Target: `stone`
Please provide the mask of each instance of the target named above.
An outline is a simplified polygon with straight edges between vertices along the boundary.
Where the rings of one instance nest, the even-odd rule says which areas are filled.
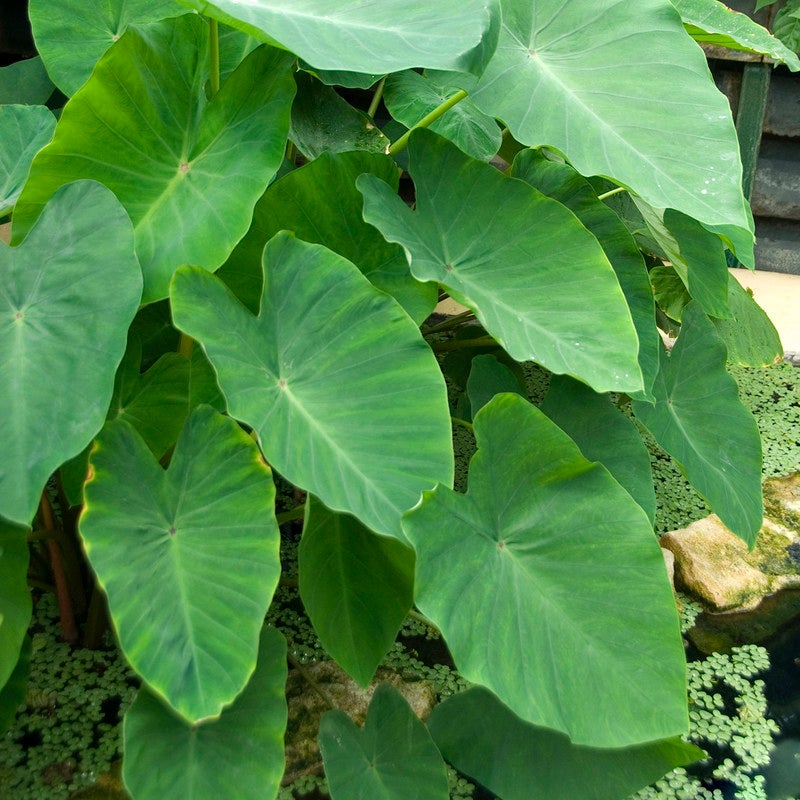
[[[771,518],[796,531],[800,531],[800,473],[784,477],[772,478],[765,481],[763,490],[765,511]]]
[[[673,552],[662,546],[661,551],[664,558],[667,573],[671,584],[675,589],[675,557]]]

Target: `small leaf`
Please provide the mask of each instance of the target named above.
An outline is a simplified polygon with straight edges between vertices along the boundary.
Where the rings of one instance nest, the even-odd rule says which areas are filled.
[[[298,552],[299,588],[303,604],[324,648],[361,686],[366,687],[397,636],[400,626],[413,603],[414,552],[405,545],[393,539],[376,535],[351,516],[332,512],[313,496],[309,496],[302,538]]]
[[[265,248],[263,261],[266,278],[258,317],[246,310],[217,277],[195,268],[180,268],[172,284],[172,305],[175,324],[201,344],[215,369],[231,414],[255,429],[266,458],[287,480],[317,495],[330,509],[352,513],[373,530],[401,538],[400,516],[417,502],[422,491],[438,483],[452,484],[453,464],[450,421],[444,382],[435,359],[415,325],[395,301],[373,287],[354,265],[322,246],[303,242],[284,232],[273,237]],[[286,335],[286,331],[302,331],[302,335]]]
[[[106,426],[96,444],[89,462],[93,477],[85,484],[86,501],[79,528],[89,559],[108,598],[111,613],[126,658],[148,684],[190,723],[216,716],[243,689],[255,666],[259,632],[280,574],[279,534],[274,515],[274,489],[269,468],[263,463],[253,440],[232,420],[202,406],[188,418],[167,471],[163,471],[139,435],[121,419]]]
[[[40,56],[19,61],[4,67],[0,68],[0,105],[22,104],[29,105],[44,105],[53,93],[55,87],[50,79]]]
[[[773,24],[773,34],[782,41],[791,51],[796,52],[800,51],[800,2],[797,0],[789,0],[777,11]]]
[[[736,382],[725,370],[726,350],[713,325],[696,303],[692,302],[684,309],[681,332],[669,356],[663,349],[660,371],[654,387],[656,405],[634,402],[634,413],[650,431],[660,446],[680,463],[690,483],[708,502],[727,527],[751,546],[762,524],[763,510],[761,488],[761,442],[756,422],[738,398]]]
[[[413,133],[409,143],[410,170],[417,192],[414,212],[383,182],[371,175],[360,175],[356,184],[364,196],[364,220],[376,226],[387,240],[400,243],[406,249],[413,276],[422,281],[435,281],[446,287],[453,298],[472,309],[487,331],[518,361],[534,360],[554,372],[575,375],[599,390],[639,391],[643,381],[637,358],[638,341],[629,310],[613,270],[596,238],[560,203],[546,197],[522,181],[506,177],[489,164],[471,159],[446,139],[422,128]],[[562,285],[565,270],[582,292],[566,291]],[[601,334],[614,329],[614,338]]]
[[[534,797],[552,800],[620,800],[653,782],[672,769],[705,758],[702,750],[677,738],[658,741],[620,749],[599,749],[576,746],[563,734],[523,722],[486,690],[476,687],[448,699],[434,710],[429,721],[430,732],[445,758],[463,773],[475,779],[505,800],[529,800]]]
[[[675,269],[671,266],[658,266],[649,271],[649,275],[655,298],[659,308],[671,319],[677,322],[681,321],[684,308],[692,301],[691,295]]]
[[[471,362],[471,367],[466,388],[470,403],[471,418],[497,394],[505,392],[517,393],[525,397],[524,390],[517,378],[510,369],[491,354],[475,356]]]
[[[5,684],[0,681],[0,735],[5,734],[12,724],[20,706],[25,704],[30,668],[31,640],[26,634],[23,640],[17,663]],[[2,622],[0,622],[0,631],[2,628]]]
[[[30,621],[32,606],[31,595],[27,583],[27,574],[29,558],[29,548],[26,536],[27,529],[10,523],[0,518],[0,688],[7,684],[19,661],[20,653]],[[0,723],[0,731],[4,727]]]
[[[168,797],[185,800],[215,800],[235,796],[237,800],[263,800],[277,796],[284,769],[283,739],[287,721],[285,686],[287,676],[285,639],[273,628],[261,627],[257,668],[241,694],[216,719],[193,725],[177,716],[144,685],[126,715],[123,724],[124,748],[123,776],[125,785],[137,800],[163,800]]]
[[[396,689],[385,683],[378,686],[371,700],[363,730],[359,729],[342,711],[327,712],[320,725],[319,743],[332,800],[445,800],[449,797],[447,776],[443,760],[425,727]]]
[[[5,285],[0,304],[0,362],[4,374],[0,387],[0,439],[3,443],[4,460],[0,468],[0,514],[24,525],[32,519],[48,476],[65,461],[83,450],[102,426],[112,394],[115,371],[124,353],[127,330],[141,297],[142,279],[133,249],[133,230],[124,209],[108,189],[89,180],[62,187],[53,197],[24,242],[14,249],[0,242],[0,267]]]
[[[404,531],[417,552],[415,594],[417,607],[441,629],[460,673],[469,681],[488,687],[523,720],[564,732],[577,744],[599,747],[620,747],[684,733],[687,727],[685,662],[674,600],[658,544],[646,514],[601,465],[588,462],[568,436],[537,409],[515,394],[499,395],[475,416],[474,427],[478,450],[470,465],[468,494],[461,496],[442,486],[424,494],[422,503],[403,517]]]

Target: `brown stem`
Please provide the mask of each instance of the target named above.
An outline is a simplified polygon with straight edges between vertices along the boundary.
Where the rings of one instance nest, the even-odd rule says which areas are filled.
[[[47,539],[47,544],[56,591],[56,595],[59,608],[62,638],[66,641],[71,643],[78,642],[78,631],[72,602],[62,557],[61,547],[55,538]],[[40,513],[45,528],[50,531],[56,531],[54,516],[49,500],[44,489],[40,503]]]

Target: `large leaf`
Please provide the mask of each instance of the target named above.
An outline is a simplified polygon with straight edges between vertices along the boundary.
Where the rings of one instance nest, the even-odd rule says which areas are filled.
[[[280,573],[278,528],[274,516],[274,489],[269,468],[262,462],[255,444],[232,420],[203,405],[188,418],[167,471],[163,471],[141,437],[121,419],[106,426],[93,449],[80,530],[91,564],[108,596],[110,609],[126,658],[153,690],[190,722],[216,716],[243,689],[255,666],[259,632]]]
[[[361,220],[363,200],[355,185],[356,177],[365,172],[375,174],[395,188],[398,183],[398,171],[391,157],[361,152],[339,153],[324,153],[310,163],[290,173],[271,185],[257,204],[250,229],[218,274],[233,288],[238,297],[254,312],[258,310],[262,289],[262,254],[266,242],[281,230],[291,230],[302,240],[324,245],[354,263],[379,288],[394,296],[416,322],[421,322],[432,312],[437,300],[436,283],[423,284],[413,278],[401,246],[387,242],[374,227]]]
[[[382,684],[377,687],[370,704],[363,730],[359,729],[343,711],[327,712],[320,725],[319,743],[332,800],[445,800],[449,797],[447,777],[443,760],[425,727],[399,692],[388,684]]]
[[[405,247],[413,275],[419,280],[441,282],[456,300],[473,309],[486,330],[518,361],[535,360],[554,372],[575,375],[599,390],[637,391],[642,388],[642,377],[637,360],[638,342],[627,304],[614,273],[600,245],[567,208],[518,180],[506,177],[490,165],[470,158],[447,140],[423,128],[413,133],[409,144],[410,170],[417,190],[416,211],[412,212],[390,187],[372,175],[362,175],[356,182],[364,197],[364,218],[381,231],[387,240],[398,242]]]
[[[382,98],[393,118],[410,128],[456,93],[457,88],[448,82],[446,72],[434,76],[424,76],[413,70],[408,70],[388,76]],[[460,102],[432,124],[430,129],[451,140],[463,151],[477,159],[488,160],[499,150],[501,142],[501,131],[496,121],[479,110],[468,98]]]
[[[564,376],[552,376],[548,394],[539,408],[574,440],[588,460],[601,462],[616,480],[626,489],[646,513],[652,526],[655,517],[656,499],[653,484],[649,453],[634,423],[617,409],[608,396],[600,396],[584,385]]]
[[[379,3],[365,3],[360,0],[295,0],[290,4],[274,0],[213,0],[181,0],[186,4],[209,16],[246,31],[256,38],[284,47],[318,69],[383,74],[417,66],[479,72],[493,52],[497,39],[499,24],[499,9],[495,0],[439,0],[435,3],[410,5],[402,0],[383,0]]]
[[[29,548],[26,536],[27,529],[9,523],[0,518],[0,689],[6,684],[13,672],[20,658],[20,651],[30,621],[32,605],[30,591],[27,585],[27,573],[29,557]]]
[[[672,0],[673,5],[677,8],[691,36],[697,41],[743,51],[767,55],[776,60],[787,65],[793,71],[800,70],[800,60],[797,55],[764,28],[746,15],[733,10],[719,0]]]
[[[209,103],[204,89],[208,74],[208,32],[206,23],[194,14],[189,14],[139,29],[130,29],[101,60],[92,76],[65,107],[52,143],[38,154],[16,209],[13,234],[19,240],[58,185],[80,177],[93,177],[113,190],[128,212],[136,231],[136,250],[145,277],[144,302],[165,298],[171,275],[180,264],[191,263],[212,270],[221,265],[247,229],[255,203],[282,162],[294,89],[289,55],[263,46],[249,55]]]
[[[725,371],[726,349],[713,325],[695,301],[684,309],[680,335],[669,356],[663,349],[660,373],[654,387],[656,405],[634,402],[634,412],[662,447],[681,464],[690,483],[707,501],[730,530],[752,545],[761,526],[763,512],[761,488],[761,443],[756,421],[739,400],[735,380]]]
[[[326,651],[362,686],[366,686],[394,641],[401,625],[413,602],[414,553],[407,546],[393,539],[377,536],[351,516],[332,512],[312,496],[307,500],[305,525],[298,553],[300,595],[307,613]]]
[[[0,105],[12,104],[43,105],[53,93],[54,87],[41,60],[38,56],[13,63],[0,69]]]
[[[374,288],[354,265],[324,247],[303,242],[284,232],[271,239],[264,251],[265,282],[258,317],[246,310],[217,277],[191,267],[179,270],[172,284],[173,316],[178,327],[201,343],[218,375],[231,414],[255,429],[267,459],[289,480],[317,495],[330,509],[352,513],[372,530],[401,537],[400,515],[418,501],[421,491],[440,482],[452,486],[453,466],[450,423],[444,382],[434,357],[411,320],[394,300]]]
[[[13,207],[21,191],[33,159],[37,152],[51,140],[56,123],[55,116],[44,106],[8,105],[0,105],[0,139],[4,143],[0,153],[0,218],[8,213]]]
[[[505,800],[529,800],[534,797],[552,800],[620,800],[653,782],[675,767],[682,766],[705,757],[703,750],[675,738],[626,748],[606,750],[576,746],[564,735],[523,722],[486,690],[476,687],[448,699],[434,710],[429,721],[430,732],[445,758],[462,772],[476,779]]]
[[[618,215],[599,200],[591,184],[569,165],[547,159],[538,151],[527,149],[520,152],[514,159],[511,174],[529,183],[544,194],[557,200],[567,206],[599,241],[614,270],[628,303],[639,340],[638,361],[643,374],[645,387],[641,399],[647,399],[658,369],[658,355],[660,340],[655,323],[655,308],[644,262],[636,242]]]
[[[97,61],[122,35],[130,25],[153,22],[187,12],[173,0],[105,0],[101,3],[87,3],[82,0],[60,0],[55,4],[46,0],[29,0],[29,17],[37,48],[52,81],[69,97],[88,79]]]
[[[125,785],[137,800],[163,800],[168,797],[186,800],[218,800],[230,797],[239,800],[263,800],[277,796],[284,769],[283,739],[287,720],[287,711],[284,691],[287,676],[285,639],[273,628],[263,627],[261,633],[257,667],[247,686],[229,708],[224,709],[218,719],[194,725],[178,717],[144,686],[123,720],[124,752],[123,774]]]
[[[0,373],[0,439],[3,443],[3,460],[0,466],[0,515],[26,525],[32,518],[48,476],[66,460],[80,452],[102,426],[112,394],[115,371],[124,353],[127,328],[133,317],[141,295],[142,280],[133,249],[133,230],[123,208],[107,188],[86,180],[63,188],[55,195],[24,242],[15,249],[0,243],[0,272],[4,284],[0,297]]]
[[[515,394],[498,395],[474,417],[478,450],[470,465],[468,494],[459,495],[444,487],[425,493],[422,503],[403,518],[404,529],[417,553],[415,596],[418,608],[442,630],[458,669],[467,680],[488,687],[523,720],[564,732],[577,744],[599,747],[619,747],[680,734],[687,728],[685,664],[674,600],[658,544],[645,513],[600,464],[590,464],[571,440],[540,411]]]
[[[633,4],[611,0],[537,0],[502,0],[503,26],[497,50],[471,97],[489,115],[503,119],[516,140],[530,146],[545,144],[560,149],[582,175],[606,175],[631,189],[656,208],[674,208],[725,233],[734,243],[738,257],[752,267],[752,218],[741,188],[741,165],[738,142],[727,100],[712,84],[704,55],[686,33],[676,10],[663,0],[641,0]]]

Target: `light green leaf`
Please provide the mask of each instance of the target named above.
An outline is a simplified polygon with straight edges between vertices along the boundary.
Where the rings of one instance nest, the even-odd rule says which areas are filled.
[[[44,67],[41,57],[38,56],[13,63],[0,69],[0,105],[12,104],[43,105],[51,96],[55,88]]]
[[[414,277],[421,281],[435,281],[446,287],[453,298],[472,309],[487,331],[518,361],[534,360],[554,372],[572,374],[600,390],[638,391],[643,385],[637,359],[638,341],[627,305],[614,272],[596,238],[560,203],[546,197],[522,181],[506,177],[490,165],[470,158],[446,139],[421,128],[413,133],[409,144],[410,171],[416,185],[416,212],[412,212],[390,187],[372,175],[362,175],[356,182],[364,197],[364,219],[378,228],[386,239],[404,245]],[[564,285],[564,274],[582,291],[572,291]],[[605,333],[610,329],[616,333],[611,339]]]
[[[608,396],[599,395],[584,385],[565,376],[552,376],[549,391],[539,408],[574,441],[588,460],[600,462],[629,493],[645,512],[652,526],[655,516],[656,500],[648,451],[634,423],[617,409]]]
[[[243,689],[255,666],[259,632],[280,574],[279,533],[274,516],[274,489],[269,468],[262,461],[255,443],[234,421],[203,405],[189,417],[165,473],[139,435],[121,419],[105,426],[92,453],[80,530],[89,559],[108,598],[110,611],[126,658],[152,689],[190,723],[216,716]]]
[[[449,796],[447,777],[443,760],[425,727],[399,692],[388,684],[380,684],[371,700],[363,730],[359,729],[343,711],[327,712],[320,725],[319,743],[332,800],[446,800]]]
[[[475,779],[505,800],[529,800],[533,797],[555,800],[620,800],[653,782],[672,769],[705,758],[702,750],[677,738],[658,741],[620,749],[599,749],[576,746],[563,734],[523,722],[486,690],[476,687],[448,699],[434,710],[428,723],[431,734],[444,757],[460,771]]]
[[[97,61],[122,35],[129,26],[153,22],[188,12],[173,0],[105,0],[101,3],[87,3],[82,0],[59,0],[58,4],[43,0],[29,0],[29,16],[37,49],[52,80],[65,95],[71,96],[89,77]]]
[[[408,70],[388,76],[385,86],[383,98],[387,108],[395,119],[410,128],[457,92],[458,87],[449,82],[447,73],[439,73],[434,77],[422,75],[412,70]],[[482,112],[467,98],[456,105],[431,125],[430,129],[452,141],[464,152],[479,160],[489,160],[500,148],[502,138],[500,129],[496,121]]]
[[[402,0],[384,0],[380,3],[365,4],[360,0],[295,0],[290,4],[274,0],[213,0],[181,0],[203,14],[245,31],[257,38],[291,51],[317,69],[346,71],[381,75],[415,66],[480,72],[496,46],[499,24],[499,5],[493,0],[439,0],[435,3],[410,5]]]
[[[51,140],[56,124],[55,116],[44,106],[10,105],[0,105],[0,139],[3,143],[0,153],[0,217],[9,213],[14,206],[24,184],[31,163],[37,152]]]
[[[788,0],[778,11],[773,22],[773,32],[788,48],[794,52],[800,51],[800,3],[796,0]]]
[[[398,170],[389,156],[360,152],[338,154],[324,153],[315,160],[288,174],[270,186],[257,204],[250,229],[218,274],[234,291],[242,302],[255,313],[258,309],[262,290],[262,254],[266,242],[281,230],[289,230],[305,241],[324,245],[354,263],[374,285],[395,297],[418,324],[429,316],[436,304],[438,286],[434,283],[421,283],[412,276],[403,250],[399,245],[387,242],[374,227],[361,220],[363,200],[355,185],[358,175],[367,172],[378,176],[396,189],[398,182]]]
[[[222,84],[228,78],[248,55],[262,43],[241,31],[221,24],[218,28],[220,67],[220,80]]]
[[[505,392],[513,392],[525,397],[524,388],[512,371],[492,354],[476,355],[472,360],[466,388],[470,404],[470,419],[497,394]]]
[[[713,85],[703,53],[686,34],[676,9],[662,0],[641,0],[635,3],[601,0],[588,4],[583,0],[502,0],[503,26],[497,51],[470,96],[486,114],[503,119],[516,140],[530,146],[546,144],[561,150],[582,175],[606,175],[634,192],[655,208],[674,208],[725,234],[734,242],[738,258],[752,267],[753,223],[741,186],[741,165],[738,142],[727,100]]]
[[[540,411],[515,394],[498,395],[475,416],[474,427],[478,450],[470,465],[468,494],[461,496],[442,486],[424,494],[422,504],[404,516],[403,527],[417,554],[415,598],[418,608],[442,630],[458,670],[468,681],[488,687],[523,720],[566,733],[574,743],[598,747],[621,747],[684,733],[687,727],[685,661],[673,595],[658,544],[645,513],[602,465],[589,463],[571,440]]]
[[[649,275],[656,301],[660,309],[671,319],[680,322],[682,317],[683,309],[690,303],[692,299],[686,286],[673,266],[659,266],[650,270]]]
[[[314,159],[324,152],[342,152],[362,150],[374,153],[387,153],[390,142],[367,115],[350,105],[333,89],[304,72],[298,72],[295,77],[298,92],[292,107],[292,120],[290,138],[308,159]]]
[[[250,54],[209,103],[204,89],[208,74],[208,32],[206,23],[194,14],[189,14],[129,32],[102,58],[92,76],[65,107],[52,143],[38,154],[16,209],[13,234],[16,239],[29,227],[57,186],[77,177],[93,177],[114,191],[131,217],[136,233],[136,249],[145,278],[144,303],[166,297],[170,277],[179,264],[190,263],[212,270],[220,266],[247,230],[255,203],[281,164],[288,130],[290,106],[294,90],[289,55],[263,47]]]
[[[723,319],[731,316],[727,301],[728,295],[728,270],[724,247],[721,239],[687,216],[669,209],[654,209],[635,199],[637,205],[650,232],[685,285],[689,293],[701,306],[708,315]]]
[[[31,521],[47,478],[61,464],[85,448],[103,424],[112,394],[115,371],[124,353],[127,330],[140,300],[142,280],[133,249],[133,231],[126,213],[109,189],[87,180],[59,189],[22,245],[12,248],[0,242],[0,265],[4,286],[0,299],[0,402],[0,439],[5,453],[0,470],[0,514],[23,525]]]
[[[692,302],[684,309],[681,332],[670,354],[662,351],[661,369],[654,388],[656,405],[634,402],[634,412],[653,435],[660,446],[680,463],[690,483],[708,502],[727,527],[752,546],[762,523],[763,510],[761,488],[761,443],[756,421],[739,400],[735,380],[725,371],[726,349],[713,325],[696,303]]]
[[[0,683],[0,735],[4,734],[12,724],[20,706],[25,704],[30,668],[31,639],[25,635],[20,650],[16,665],[5,684]]]
[[[342,86],[347,88],[368,89],[378,82],[384,76],[381,74],[368,74],[337,70],[323,70],[315,69],[302,61],[299,68],[309,71],[325,84],[331,86]]]
[[[639,399],[650,399],[650,391],[658,369],[658,356],[660,340],[655,323],[655,308],[644,262],[636,242],[618,215],[599,200],[591,184],[567,164],[549,160],[536,150],[525,149],[515,157],[511,172],[512,176],[522,179],[546,195],[566,205],[599,241],[614,270],[629,307],[639,340],[638,361],[644,377],[645,388]]]
[[[332,512],[314,497],[308,496],[303,534],[298,551],[299,589],[303,604],[325,650],[361,685],[366,687],[397,636],[400,627],[413,602],[414,553],[405,545],[393,539],[376,535],[351,516]]]
[[[285,639],[273,628],[262,627],[257,667],[250,681],[231,706],[223,710],[219,718],[195,726],[178,717],[144,686],[125,717],[123,728],[125,758],[123,764],[124,783],[136,800],[163,800],[168,797],[186,800],[217,800],[234,797],[238,800],[263,800],[277,796],[285,765],[283,741],[287,720],[285,685],[287,676]]]
[[[786,65],[793,71],[800,71],[800,59],[778,39],[770,34],[765,28],[746,15],[735,11],[717,0],[672,0],[673,5],[677,8],[690,34],[696,41],[720,46],[736,50],[766,55]]]
[[[284,232],[271,239],[264,251],[265,284],[258,317],[245,310],[217,277],[193,268],[180,268],[173,282],[172,301],[175,324],[202,345],[216,371],[231,414],[255,429],[267,460],[291,482],[317,495],[330,509],[352,513],[373,530],[402,538],[399,516],[418,501],[421,491],[440,482],[452,486],[453,464],[450,421],[444,383],[436,361],[413,322],[394,300],[374,288],[354,265],[324,247],[303,242]],[[286,335],[286,331],[302,331],[302,335]]]
[[[14,525],[0,518],[0,690],[9,681],[20,658],[20,653],[30,621],[32,606],[30,591],[27,584],[27,574],[29,558],[29,548],[26,536],[28,530],[21,526]],[[4,727],[0,723],[0,731]]]

